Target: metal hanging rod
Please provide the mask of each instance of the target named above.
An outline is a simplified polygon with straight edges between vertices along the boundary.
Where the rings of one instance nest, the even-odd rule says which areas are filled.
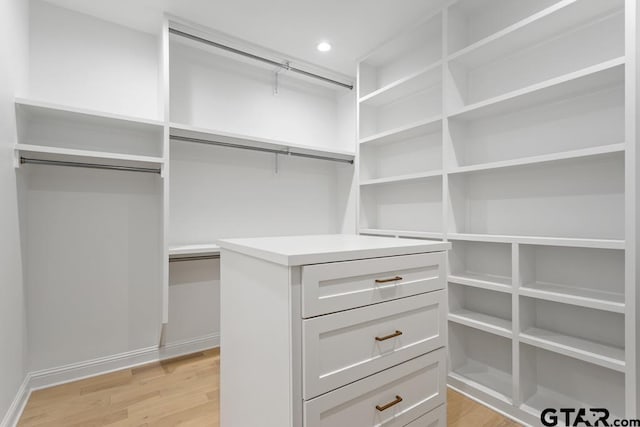
[[[322,160],[353,164],[353,160],[311,154],[299,153],[281,149],[259,147],[249,146],[238,144],[188,137],[171,135],[172,140],[194,143],[221,146],[231,148],[241,149],[255,151],[292,156]]]
[[[76,162],[52,160],[32,159],[30,158],[20,157],[20,164],[32,164],[47,165],[62,166],[83,168],[96,169],[112,170],[133,172],[152,173],[160,174],[162,169],[156,168],[147,168],[137,167],[121,166]]]
[[[320,75],[313,73],[291,66],[287,63],[282,63],[260,56],[225,45],[173,28],[169,28],[169,33],[193,40],[199,42],[236,54],[278,67],[300,74],[313,78],[351,90],[353,90],[353,85],[345,83]]]
[[[220,259],[220,255],[218,254],[213,254],[211,255],[191,256],[187,256],[174,258],[170,258],[169,261],[170,263],[177,262],[190,261],[205,260]]]

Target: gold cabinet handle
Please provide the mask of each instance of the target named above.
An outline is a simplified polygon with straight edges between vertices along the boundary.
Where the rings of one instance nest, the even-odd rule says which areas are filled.
[[[398,395],[396,395],[396,399],[394,400],[393,401],[381,406],[380,405],[376,405],[376,409],[381,412],[386,410],[395,405],[403,401],[402,397]]]
[[[394,333],[383,337],[375,337],[375,340],[378,341],[383,341],[400,336],[404,333],[398,330],[397,329]]]
[[[376,278],[375,283],[387,283],[392,282],[399,281],[403,280],[403,278],[399,276],[396,276],[392,278],[382,279],[377,279]]]

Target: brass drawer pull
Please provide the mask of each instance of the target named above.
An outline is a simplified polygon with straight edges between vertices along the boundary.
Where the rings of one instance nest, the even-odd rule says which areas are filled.
[[[377,279],[376,278],[375,283],[387,283],[392,282],[399,281],[403,280],[403,278],[399,276],[394,276],[396,277],[385,279]]]
[[[383,341],[400,336],[404,333],[396,329],[395,333],[382,337],[375,337],[375,340],[378,341]]]
[[[378,405],[376,405],[376,409],[381,412],[386,410],[395,405],[403,401],[402,397],[398,395],[396,395],[396,399],[393,401],[386,404],[382,406]]]

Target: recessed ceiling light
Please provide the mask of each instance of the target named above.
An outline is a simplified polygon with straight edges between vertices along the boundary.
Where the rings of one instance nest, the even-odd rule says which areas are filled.
[[[325,41],[321,42],[317,45],[317,47],[318,51],[322,52],[326,52],[330,51],[332,47],[331,44]]]

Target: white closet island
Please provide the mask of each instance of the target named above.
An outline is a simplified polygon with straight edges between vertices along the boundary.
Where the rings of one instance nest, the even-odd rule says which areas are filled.
[[[394,426],[446,426],[446,284],[445,255],[450,243],[351,235],[319,235],[221,240],[221,329],[220,410],[222,426],[302,427],[341,426],[364,427],[372,424]]]

